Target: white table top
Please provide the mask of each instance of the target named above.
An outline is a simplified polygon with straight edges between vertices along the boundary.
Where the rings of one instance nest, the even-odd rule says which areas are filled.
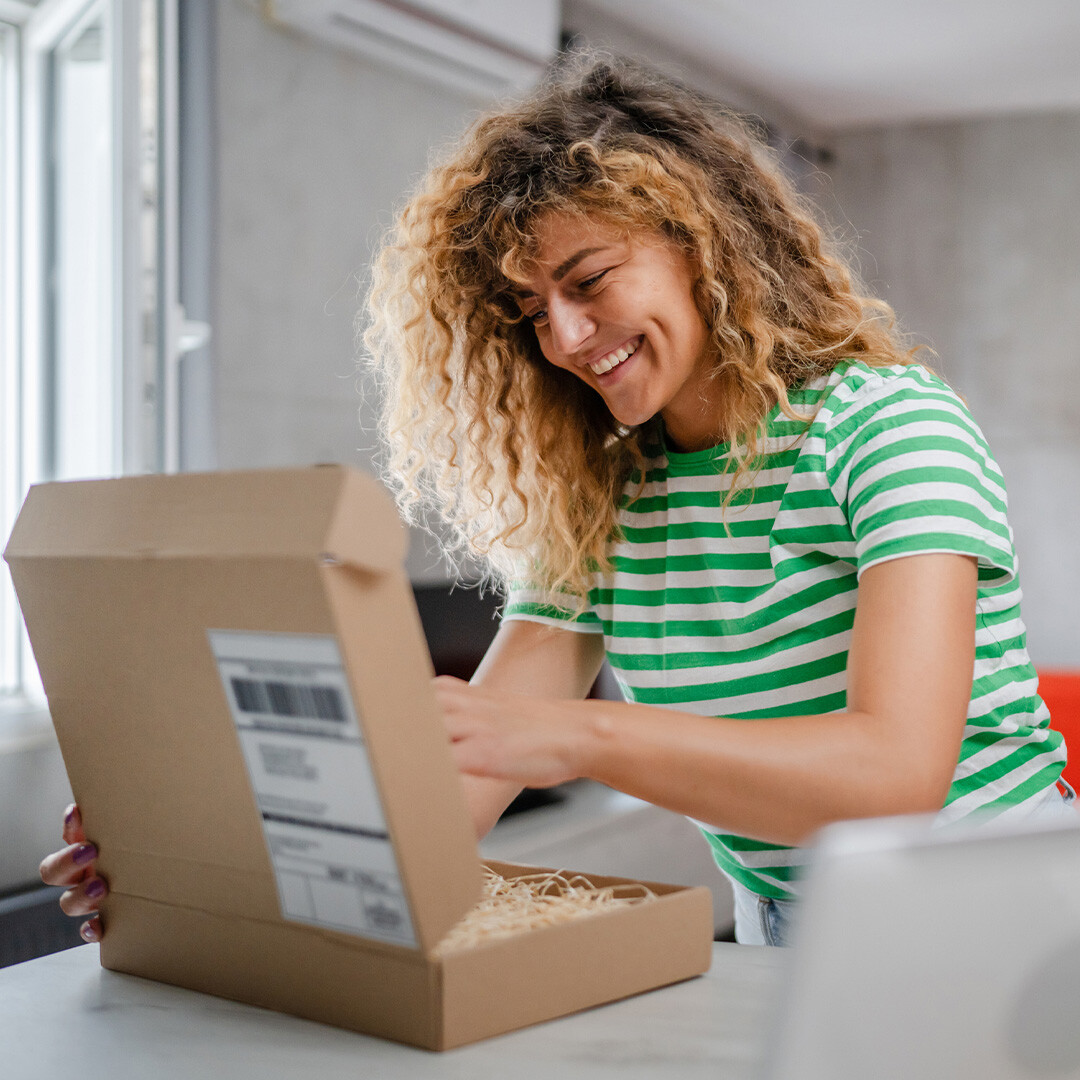
[[[182,1077],[226,1077],[230,1080],[293,1078],[331,1080],[364,1076],[385,1080],[425,1077],[464,1080],[506,1076],[518,1080],[616,1078],[620,1080],[656,1080],[657,1076],[735,1080],[755,1076],[761,1042],[784,963],[786,950],[716,944],[712,969],[706,976],[439,1055],[99,968],[97,945],[84,946],[0,970],[0,1072],[8,1080],[77,1075],[82,1080],[171,1080]]]

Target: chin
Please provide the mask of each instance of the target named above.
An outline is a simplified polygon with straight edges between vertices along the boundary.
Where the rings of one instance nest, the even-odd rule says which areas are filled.
[[[658,410],[619,408],[608,403],[608,410],[618,423],[628,428],[635,428],[647,423],[658,415]]]

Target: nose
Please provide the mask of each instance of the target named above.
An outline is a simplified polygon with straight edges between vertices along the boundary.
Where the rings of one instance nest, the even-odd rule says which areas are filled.
[[[596,323],[589,312],[587,305],[569,299],[553,297],[549,301],[547,317],[553,345],[562,356],[571,356],[581,348],[596,331]]]

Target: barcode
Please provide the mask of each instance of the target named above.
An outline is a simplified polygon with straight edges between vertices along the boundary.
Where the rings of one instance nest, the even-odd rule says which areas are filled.
[[[232,677],[230,681],[238,708],[244,713],[255,714],[268,714],[285,717],[314,719],[344,722],[346,718],[341,698],[337,690],[333,687],[248,679]]]

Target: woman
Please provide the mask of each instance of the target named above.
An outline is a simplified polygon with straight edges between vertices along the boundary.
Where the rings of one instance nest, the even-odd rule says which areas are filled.
[[[860,294],[852,275],[763,145],[746,126],[683,89],[627,64],[589,61],[561,73],[526,102],[482,119],[408,202],[376,265],[365,343],[384,384],[390,472],[406,515],[431,502],[451,526],[451,545],[480,555],[509,596],[500,629],[471,684],[443,677],[436,686],[479,833],[487,832],[519,789],[588,777],[689,816],[700,824],[719,866],[733,880],[739,941],[783,943],[806,838],[830,820],[935,811],[943,824],[975,816],[1059,812],[1064,748],[1035,692],[1035,675],[1027,656],[1002,478],[964,403],[903,344],[885,304]],[[64,829],[68,847],[42,864],[45,880],[71,886],[62,905],[73,914],[92,912],[104,890],[74,811]],[[583,700],[607,656],[627,701]]]

